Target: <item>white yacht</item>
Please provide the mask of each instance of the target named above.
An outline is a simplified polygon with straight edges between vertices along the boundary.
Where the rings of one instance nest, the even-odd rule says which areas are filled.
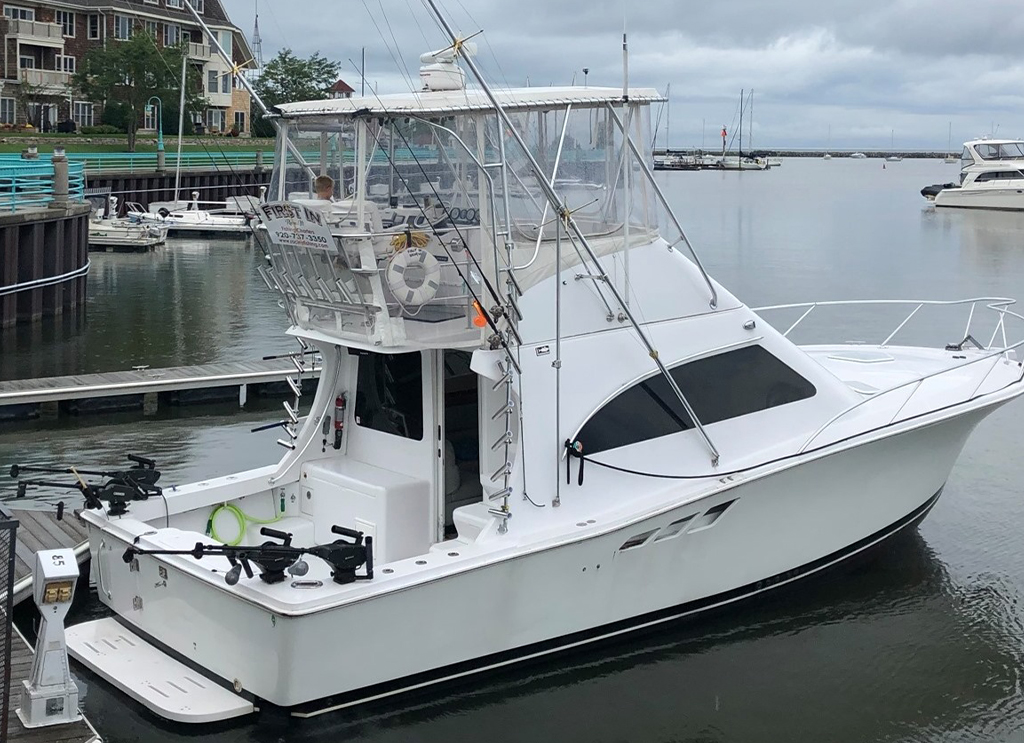
[[[171,235],[189,234],[250,236],[251,232],[251,225],[255,215],[250,212],[241,212],[226,208],[207,209],[199,202],[199,192],[193,191],[191,200],[182,207],[172,208],[165,206],[157,207],[155,211],[146,210],[138,204],[132,203],[128,204],[128,214],[129,218],[142,224],[154,224],[166,227]]]
[[[291,334],[323,355],[319,387],[304,420],[287,404],[281,460],[250,471],[104,501],[93,492],[84,511],[99,598],[115,615],[69,628],[68,643],[74,658],[157,714],[181,722],[210,722],[275,704],[301,717],[385,697],[651,627],[760,594],[824,570],[918,523],[934,505],[970,432],[987,414],[1024,391],[1019,353],[1024,321],[1004,300],[975,298],[958,304],[963,316],[928,345],[913,344],[913,316],[959,308],[955,303],[812,303],[753,310],[708,276],[653,177],[648,127],[656,90],[589,87],[489,89],[460,39],[425,65],[421,93],[289,103],[278,107],[277,157],[268,203],[260,204],[260,242],[269,255],[263,278],[281,296]],[[385,226],[372,187],[388,179],[386,141],[423,140],[427,131],[436,154],[397,171],[410,199],[425,200],[419,184],[433,179],[478,211],[475,222]],[[896,313],[858,335],[873,342],[797,345],[793,339],[811,324],[873,307]],[[351,200],[345,205],[309,198],[319,175],[340,180],[346,162],[356,175]],[[478,83],[464,86],[464,66]]]
[[[110,196],[105,206],[96,210],[90,217],[88,228],[88,239],[90,248],[102,248],[108,250],[147,250],[165,242],[167,234],[167,226],[155,224],[141,224],[131,219],[118,217],[118,197]]]
[[[949,207],[1006,210],[1024,210],[1024,141],[1007,139],[983,139],[965,142],[962,153],[960,181],[926,186],[920,193],[937,207]]]

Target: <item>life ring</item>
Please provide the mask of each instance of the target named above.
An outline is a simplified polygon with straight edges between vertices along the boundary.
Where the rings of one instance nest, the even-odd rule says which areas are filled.
[[[396,253],[388,261],[385,275],[388,286],[400,303],[404,305],[420,306],[431,300],[437,293],[441,271],[440,264],[431,253],[421,248],[411,247]]]
[[[162,207],[158,209],[157,214],[165,219],[170,213],[168,209],[164,207]]]

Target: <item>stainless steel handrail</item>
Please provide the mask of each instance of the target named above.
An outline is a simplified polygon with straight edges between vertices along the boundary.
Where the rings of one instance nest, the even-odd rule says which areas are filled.
[[[975,387],[969,396],[959,402],[965,402],[975,399],[977,393],[996,367],[999,358],[1004,356],[1007,352],[1024,346],[1024,339],[1010,346],[971,360],[957,366],[931,373],[899,384],[872,396],[859,401],[836,414],[814,432],[799,449],[797,453],[802,453],[823,433],[834,424],[855,410],[881,399],[892,393],[913,385],[917,387],[890,418],[887,425],[891,425],[921,387],[925,381],[947,374],[959,371],[968,366],[992,359],[995,360],[992,367]],[[1022,367],[1017,382],[1024,378],[1024,367]]]
[[[838,412],[815,431],[797,451],[803,453],[827,430],[851,413],[909,387],[915,387],[910,394],[889,418],[888,424],[894,423],[926,381],[990,360],[992,365],[969,394],[959,402],[965,402],[975,399],[1001,358],[1009,358],[1008,353],[1024,346],[1024,339],[1009,345],[1006,339],[1006,317],[1010,316],[1024,323],[1024,316],[1007,308],[1017,302],[1009,298],[987,297],[976,297],[962,300],[838,300],[823,302],[798,303],[755,308],[756,313],[790,309],[805,309],[798,320],[782,334],[787,337],[816,307],[881,306],[913,305],[913,309],[884,340],[879,346],[888,345],[914,316],[924,307],[942,307],[970,305],[968,321],[964,334],[965,338],[971,334],[971,326],[975,320],[977,304],[981,304],[998,315],[996,326],[989,341],[987,353],[953,367],[932,372],[901,383],[859,401]],[[991,347],[1000,334],[1003,342],[1001,347]],[[1024,366],[1016,381],[1024,380]]]
[[[790,309],[807,309],[782,335],[786,338],[808,316],[819,307],[906,305],[913,305],[914,309],[880,345],[885,345],[893,339],[921,307],[935,306],[939,307],[971,304],[971,309],[964,335],[969,335],[976,305],[983,302],[987,308],[999,313],[1005,313],[1024,320],[1024,316],[1006,309],[1011,305],[1016,304],[1016,300],[1002,297],[977,297],[959,300],[888,300],[884,299],[852,300],[835,300],[774,305],[752,308],[752,312],[759,313]]]

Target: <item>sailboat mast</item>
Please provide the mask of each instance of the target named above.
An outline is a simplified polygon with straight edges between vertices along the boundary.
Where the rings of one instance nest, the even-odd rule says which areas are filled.
[[[628,144],[632,122],[632,109],[629,103],[629,75],[627,35],[624,27],[623,38],[623,77],[622,110],[624,126],[623,135],[623,174],[624,196],[624,213],[623,236],[624,241],[623,256],[623,271],[624,275],[623,290],[624,307],[628,310],[629,305],[630,287],[630,225],[632,204],[631,183],[631,151]]]
[[[670,125],[671,103],[671,83],[668,83],[666,90],[666,126],[665,145],[666,155],[670,150]]]
[[[183,128],[185,112],[185,101],[188,55],[183,52],[182,57],[181,85],[179,107],[178,137],[177,146],[177,153],[175,173],[174,200],[176,208],[179,196]]]
[[[739,120],[739,130],[738,153],[737,157],[738,161],[738,168],[742,170],[742,142],[743,120],[744,98],[745,90],[741,88]]]
[[[750,96],[749,119],[749,132],[748,147],[753,152],[753,98],[754,92],[751,88]]]

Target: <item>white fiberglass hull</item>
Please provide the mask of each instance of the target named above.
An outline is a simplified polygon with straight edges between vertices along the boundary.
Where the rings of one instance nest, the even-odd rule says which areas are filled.
[[[332,705],[350,704],[521,660],[658,623],[737,600],[814,573],[853,556],[923,517],[936,499],[970,431],[993,406],[968,410],[894,435],[884,435],[802,456],[764,476],[721,477],[721,488],[703,498],[613,529],[594,524],[537,548],[521,543],[487,564],[445,575],[403,590],[385,591],[340,605],[292,615],[271,612],[218,583],[202,581],[152,557],[140,557],[138,572],[130,572],[120,557],[127,545],[95,521],[89,527],[100,596],[126,621],[212,675],[230,681],[256,697],[288,708],[333,696]],[[732,502],[713,525],[700,528],[706,510]],[[680,533],[659,539],[672,522],[697,515]],[[644,544],[623,551],[627,539],[654,531]],[[453,559],[442,550],[427,557],[440,563]]]
[[[251,234],[249,219],[242,215],[236,216],[211,214],[206,212],[185,211],[181,213],[172,213],[167,216],[145,213],[135,215],[141,224],[162,226],[167,229],[170,235],[219,234],[245,236]]]
[[[1024,188],[944,188],[936,194],[934,201],[936,207],[965,208],[1000,210],[1024,210]]]
[[[137,249],[149,248],[164,243],[167,234],[166,230],[160,227],[149,227],[145,225],[105,222],[90,222],[88,237],[90,247],[128,248]]]

